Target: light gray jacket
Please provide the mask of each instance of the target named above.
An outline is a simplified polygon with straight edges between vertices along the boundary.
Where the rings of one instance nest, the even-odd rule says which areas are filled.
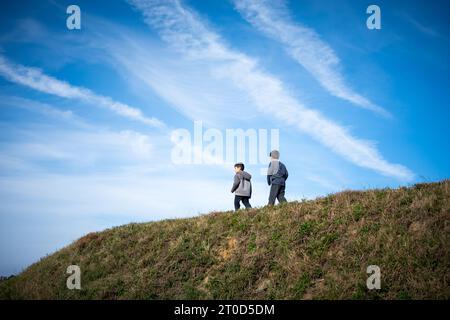
[[[235,192],[235,195],[240,196],[251,197],[252,192],[251,177],[252,177],[250,173],[243,171],[239,171],[234,177],[234,182],[231,191],[232,193]]]

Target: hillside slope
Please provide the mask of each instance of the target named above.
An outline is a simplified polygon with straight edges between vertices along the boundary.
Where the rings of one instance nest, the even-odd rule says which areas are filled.
[[[409,188],[356,191],[346,191],[313,200],[233,212],[216,212],[198,217],[141,224],[131,224],[87,235],[65,248],[32,265],[19,275],[0,284],[0,299],[49,299],[244,299],[449,299],[450,189],[450,179],[437,183],[419,184]],[[81,290],[67,290],[66,285],[66,267],[74,264],[81,267]],[[377,264],[381,269],[381,290],[368,290],[366,286],[366,267]]]

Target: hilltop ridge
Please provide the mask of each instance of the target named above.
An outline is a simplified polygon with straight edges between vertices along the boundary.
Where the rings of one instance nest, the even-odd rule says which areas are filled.
[[[450,179],[439,182],[416,185],[397,189],[381,189],[362,191],[345,191],[312,200],[291,202],[271,207],[256,208],[237,212],[216,212],[192,218],[126,225],[87,235],[64,248],[32,265],[17,276],[0,282],[0,299],[446,299],[450,298],[449,280],[450,208]],[[65,271],[69,265],[79,265],[81,272],[81,290],[70,290],[65,286],[68,275]],[[366,286],[368,265],[378,265],[381,271],[381,290],[369,290]]]

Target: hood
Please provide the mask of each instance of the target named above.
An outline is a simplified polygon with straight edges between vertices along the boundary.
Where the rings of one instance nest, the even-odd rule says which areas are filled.
[[[251,174],[247,173],[249,172],[243,171],[241,171],[236,174],[241,178],[245,179],[246,180],[251,180],[251,176],[252,178]]]

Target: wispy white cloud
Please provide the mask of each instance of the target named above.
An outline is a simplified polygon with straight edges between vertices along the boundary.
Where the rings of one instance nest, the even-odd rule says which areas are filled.
[[[426,25],[422,23],[418,20],[412,16],[407,14],[403,14],[404,19],[412,25],[418,30],[422,33],[427,36],[438,38],[443,36],[436,30],[437,29],[427,25]]]
[[[96,94],[90,90],[85,88],[74,86],[66,82],[47,75],[37,68],[28,67],[10,62],[6,57],[0,55],[0,75],[12,82],[49,94],[65,98],[81,100],[90,104],[103,107],[110,110],[123,117],[138,121],[154,127],[161,128],[165,126],[163,122],[153,117],[150,118],[144,115],[141,110],[127,105],[123,103],[115,101],[109,97]]]
[[[4,163],[12,166],[3,168],[8,171],[18,168],[30,168],[35,160],[43,159],[48,160],[63,160],[72,164],[78,164],[85,165],[90,162],[100,164],[113,162],[118,165],[125,160],[131,162],[151,160],[154,153],[158,150],[158,154],[164,154],[164,158],[170,158],[170,154],[174,147],[191,148],[192,158],[202,159],[201,163],[207,164],[230,171],[232,163],[226,163],[223,158],[208,151],[185,141],[180,146],[178,141],[173,141],[167,132],[154,133],[150,136],[133,130],[112,131],[89,123],[77,115],[71,110],[62,110],[52,105],[16,96],[0,96],[0,108],[13,107],[40,114],[46,117],[74,125],[74,130],[65,130],[55,129],[40,140],[35,140],[40,135],[32,134],[29,129],[25,137],[29,142],[20,144],[10,143],[0,143],[0,147],[4,151],[0,158],[0,169]],[[58,137],[53,139],[51,144],[47,143],[51,136]],[[147,169],[152,170],[153,165],[144,165]],[[35,127],[36,131],[40,132],[43,128]],[[24,160],[28,160],[28,166],[24,166]],[[83,141],[90,141],[84,144]]]
[[[308,108],[288,92],[280,80],[264,71],[254,59],[236,50],[229,48],[217,33],[213,32],[209,26],[192,10],[184,6],[178,1],[132,0],[132,4],[141,11],[147,24],[156,29],[163,40],[183,53],[191,60],[207,62],[209,70],[212,76],[232,82],[252,103],[261,112],[281,123],[293,126],[301,130],[346,159],[359,166],[372,169],[384,175],[394,177],[403,180],[411,180],[414,175],[410,170],[402,165],[391,163],[385,160],[372,143],[354,137],[346,129],[321,115],[318,111]]]
[[[53,118],[57,120],[67,121],[81,127],[85,127],[89,126],[83,119],[79,117],[71,110],[62,110],[46,103],[44,103],[16,96],[10,96],[0,95],[0,108],[8,107],[10,106],[20,108],[32,112],[40,114],[49,118]]]
[[[255,118],[255,114],[248,106],[252,103],[234,85],[217,77],[213,77],[210,71],[211,64],[207,61],[195,60],[188,57],[182,57],[178,54],[162,46],[160,42],[153,41],[137,36],[131,32],[124,35],[120,33],[120,28],[116,28],[114,40],[106,37],[101,40],[108,49],[106,53],[112,57],[114,67],[125,77],[134,80],[127,83],[140,87],[134,91],[145,99],[145,95],[156,93],[185,117],[194,121],[201,119],[208,125],[217,127],[225,123],[229,126],[240,120]]]
[[[342,68],[340,60],[332,48],[312,29],[292,20],[284,2],[261,0],[233,0],[235,7],[245,19],[264,34],[273,39],[283,44],[289,55],[306,69],[309,73],[313,75],[322,86],[330,93],[335,96],[350,102],[355,105],[375,112],[387,117],[391,117],[390,113],[354,90],[347,84],[341,71]]]
[[[4,173],[13,175],[25,172],[59,171],[64,170],[81,172],[94,169],[101,170],[108,170],[112,168],[119,171],[131,166],[139,166],[154,159],[155,147],[160,148],[164,146],[169,147],[169,140],[166,133],[161,131],[148,135],[130,129],[116,131],[90,123],[70,110],[62,110],[50,104],[15,96],[1,96],[0,108],[14,107],[42,115],[56,121],[52,123],[34,122],[29,118],[12,126],[7,123],[0,123],[0,131],[9,132],[12,139],[6,139],[0,142],[0,148],[3,152],[0,156],[0,176]]]
[[[94,169],[102,171],[111,169],[120,170],[124,167],[135,165],[142,165],[154,159],[154,143],[160,140],[132,130],[113,131],[107,130],[89,130],[83,131],[70,129],[48,129],[47,127],[35,125],[28,128],[24,127],[19,131],[13,131],[16,135],[16,141],[1,142],[0,146],[2,150],[0,157],[0,164],[1,174],[15,174],[22,173],[23,164],[30,164],[24,169],[42,167],[37,171],[59,171],[63,170],[81,172]],[[14,166],[17,162],[21,166]],[[15,158],[16,163],[12,162]]]

